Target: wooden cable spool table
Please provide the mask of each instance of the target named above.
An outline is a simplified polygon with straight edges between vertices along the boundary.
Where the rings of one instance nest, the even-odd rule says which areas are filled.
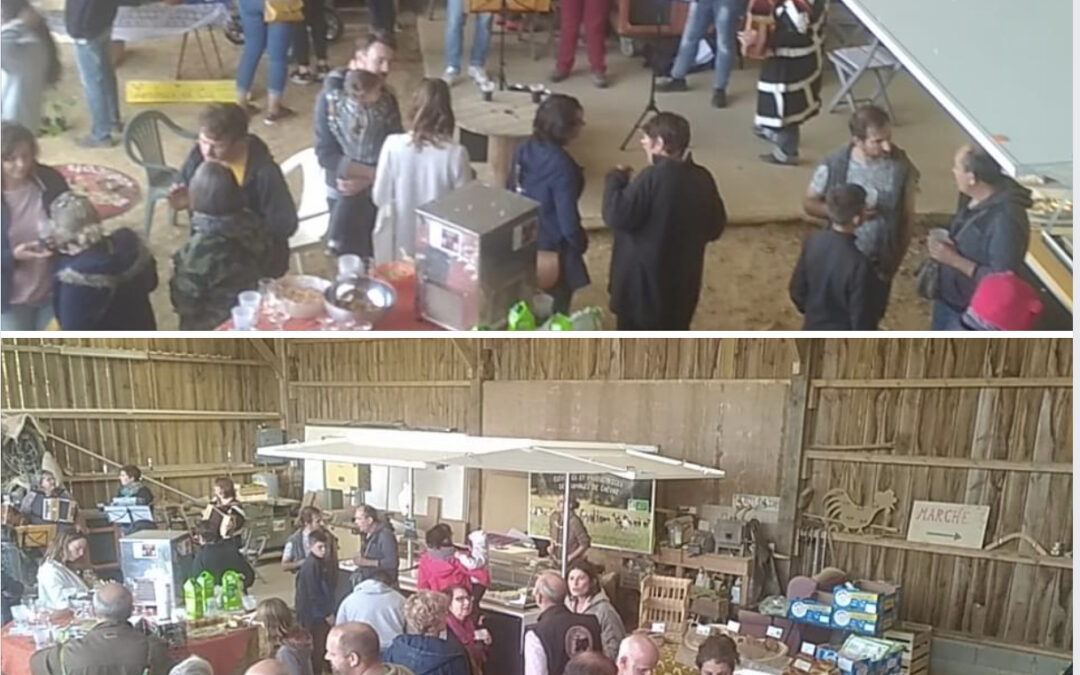
[[[488,141],[487,159],[492,170],[494,187],[504,187],[512,171],[511,163],[515,149],[521,141],[531,135],[534,116],[538,106],[532,99],[529,93],[510,91],[494,91],[494,101],[484,101],[479,91],[467,90],[465,94],[454,99],[453,109],[458,126],[463,130],[486,137]]]

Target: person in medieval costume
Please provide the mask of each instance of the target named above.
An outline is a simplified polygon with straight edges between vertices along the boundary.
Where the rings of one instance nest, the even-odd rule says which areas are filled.
[[[782,165],[796,165],[801,125],[818,113],[822,106],[820,94],[824,60],[823,47],[827,0],[777,0],[772,9],[775,29],[768,35],[758,28],[739,32],[739,40],[749,49],[762,40],[767,40],[767,59],[760,70],[757,107],[754,123],[754,133],[772,145],[772,152],[760,156],[765,162]]]

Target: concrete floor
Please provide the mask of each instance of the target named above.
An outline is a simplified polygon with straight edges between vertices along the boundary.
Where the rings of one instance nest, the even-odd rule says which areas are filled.
[[[692,92],[659,95],[659,105],[687,116],[692,124],[695,159],[712,170],[727,204],[731,224],[757,224],[753,227],[730,227],[719,243],[709,248],[705,286],[693,326],[694,330],[794,330],[802,323],[787,298],[787,280],[803,240],[814,228],[802,223],[780,224],[801,218],[800,200],[815,162],[846,139],[846,114],[820,115],[804,128],[803,164],[795,168],[766,166],[756,158],[766,148],[750,134],[756,71],[752,66],[735,72],[730,90],[731,107],[721,111],[708,107],[710,72],[691,75]],[[574,76],[554,88],[579,97],[586,110],[587,128],[571,150],[586,169],[587,187],[580,206],[592,243],[587,259],[594,283],[575,297],[575,307],[595,305],[606,308],[610,241],[598,216],[604,171],[618,162],[642,167],[644,160],[635,142],[627,153],[616,149],[646,101],[649,75],[639,61],[620,55],[613,39],[607,51],[613,88],[596,91],[588,78],[582,49]],[[918,209],[921,214],[945,214],[953,210],[955,195],[949,168],[953,149],[965,140],[961,129],[909,78],[900,75],[889,90],[900,121],[894,139],[907,150],[923,173]],[[141,182],[146,178],[121,149],[83,150],[72,141],[86,132],[89,122],[69,45],[60,45],[65,75],[52,96],[69,103],[69,133],[41,140],[42,160],[47,163],[82,162],[106,165],[125,172]],[[442,20],[430,22],[406,10],[401,13],[400,45],[390,83],[397,90],[406,116],[412,92],[421,76],[442,74],[443,66]],[[251,128],[266,141],[279,162],[313,143],[311,112],[318,87],[289,85],[284,98],[299,115],[286,123],[268,128],[256,117]],[[178,322],[167,297],[172,254],[187,239],[186,223],[170,228],[160,202],[149,240],[156,257],[162,284],[152,297],[160,329],[175,329]],[[928,305],[911,292],[911,271],[922,256],[922,234],[918,234],[893,292],[893,301],[882,328],[920,330],[928,326]],[[119,71],[120,80],[159,79],[175,69],[179,38],[132,44]],[[507,68],[510,81],[545,82],[553,61],[549,53],[533,61],[529,47],[512,34],[507,41]],[[352,39],[366,31],[367,12],[348,4],[341,9],[347,24],[346,35],[329,49],[332,64],[348,62]],[[145,108],[158,107],[185,128],[193,128],[200,104],[129,105],[120,100],[125,120]],[[143,231],[144,204],[139,204],[131,211],[108,222],[110,227],[127,226]],[[178,167],[191,146],[184,140],[166,137],[168,163]],[[320,251],[305,255],[305,272],[328,275],[333,267]],[[219,38],[227,78],[234,73],[241,49]],[[184,72],[186,78],[208,78],[194,49],[189,52]],[[455,100],[478,95],[474,86],[463,82],[454,88]],[[265,60],[256,79],[256,95],[264,96]],[[493,74],[497,66],[498,42],[494,41],[488,67]],[[825,97],[836,90],[831,71],[826,77]],[[292,176],[289,183],[299,195],[299,176]]]

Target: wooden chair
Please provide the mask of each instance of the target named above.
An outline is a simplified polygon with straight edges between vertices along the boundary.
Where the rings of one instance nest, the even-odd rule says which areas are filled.
[[[664,635],[675,640],[681,640],[686,627],[690,603],[690,589],[693,583],[691,579],[656,575],[649,575],[642,580],[639,610],[639,628],[650,631],[653,624],[660,623],[664,624]]]

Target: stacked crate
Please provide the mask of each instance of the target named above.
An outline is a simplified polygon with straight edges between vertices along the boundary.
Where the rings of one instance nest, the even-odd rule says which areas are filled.
[[[907,675],[929,675],[932,626],[906,622],[901,624],[896,628],[884,631],[883,638],[903,645],[904,651],[902,659],[902,674]]]

